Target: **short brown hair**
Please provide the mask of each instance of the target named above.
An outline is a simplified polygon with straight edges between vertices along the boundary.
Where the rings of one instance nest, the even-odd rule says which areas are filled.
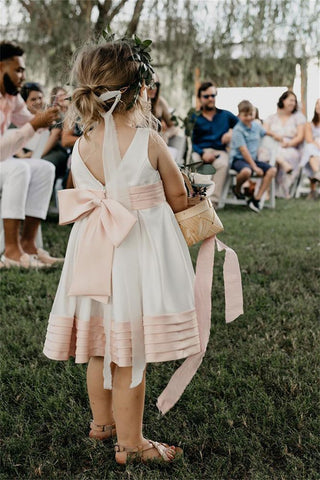
[[[217,88],[216,84],[214,82],[210,81],[206,81],[206,82],[201,83],[200,87],[198,88],[197,97],[200,98],[202,92],[207,90],[208,88],[213,87]]]
[[[238,110],[239,114],[242,113],[248,113],[252,112],[254,108],[252,104],[247,100],[242,100],[238,105]]]

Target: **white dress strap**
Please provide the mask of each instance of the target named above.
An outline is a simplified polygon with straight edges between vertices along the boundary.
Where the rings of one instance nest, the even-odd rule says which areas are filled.
[[[148,156],[149,136],[149,132],[150,132],[149,128],[138,128],[138,134],[132,154],[133,154],[135,158],[137,163],[136,162],[137,169],[143,163]]]
[[[149,136],[149,128],[137,127],[137,129],[139,133],[139,138],[137,139],[136,148],[140,148],[138,149],[145,147],[147,152],[147,147]]]

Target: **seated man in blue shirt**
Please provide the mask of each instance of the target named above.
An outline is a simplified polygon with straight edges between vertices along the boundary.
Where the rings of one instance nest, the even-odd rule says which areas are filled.
[[[215,103],[215,98],[217,94],[217,87],[211,82],[205,82],[199,87],[197,95],[200,101],[201,107],[200,115],[195,115],[195,123],[192,138],[193,151],[197,153],[205,163],[212,163],[216,172],[212,178],[215,183],[215,190],[212,196],[213,203],[217,206],[225,181],[229,166],[228,154],[226,148],[231,139],[232,133],[232,128],[238,123],[238,118],[229,111],[216,108]]]
[[[257,156],[260,140],[267,133],[259,123],[253,121],[253,115],[254,107],[249,101],[244,100],[238,104],[239,122],[234,129],[231,142],[231,148],[230,157],[232,161],[231,168],[238,172],[236,186],[232,188],[234,193],[240,200],[245,198],[241,191],[242,184],[250,178],[254,171],[258,177],[263,177],[258,193],[248,200],[248,204],[249,208],[258,214],[260,211],[260,200],[263,194],[269,187],[272,180],[275,176],[277,171],[276,168],[266,163],[257,160]]]

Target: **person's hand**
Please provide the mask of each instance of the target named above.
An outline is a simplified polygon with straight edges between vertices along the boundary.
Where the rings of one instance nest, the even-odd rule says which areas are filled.
[[[40,128],[46,128],[50,126],[53,122],[59,118],[59,111],[60,111],[59,107],[51,107],[46,110],[43,112],[38,112],[30,122],[35,131],[39,129]]]
[[[165,132],[168,128],[166,122],[163,120],[161,120],[161,132]]]
[[[290,147],[290,142],[286,140],[282,140],[281,145],[282,148],[286,148]]]
[[[254,171],[256,174],[256,175],[260,177],[264,175],[264,173],[262,169],[258,167],[257,166],[254,170]]]
[[[223,144],[227,144],[230,143],[232,136],[232,130],[229,130],[229,131],[222,135],[221,139],[221,143]]]
[[[20,151],[19,149],[19,151],[15,153],[14,157],[23,159],[24,158],[31,158],[32,154],[32,151],[25,152],[22,148]]]
[[[214,152],[209,152],[207,151],[203,153],[201,157],[205,164],[206,163],[211,163],[215,160],[216,156]]]
[[[277,141],[279,142],[283,142],[283,137],[274,133],[272,133],[272,138]]]

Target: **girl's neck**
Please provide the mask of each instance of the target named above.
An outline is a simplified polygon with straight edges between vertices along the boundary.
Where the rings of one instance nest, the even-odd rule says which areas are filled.
[[[114,114],[113,115],[114,122],[117,130],[122,129],[135,128],[135,126],[132,121],[130,115]],[[102,119],[95,127],[92,131],[101,132],[103,132],[104,128],[104,122]]]
[[[112,115],[116,126],[116,128],[127,127],[129,127],[134,128],[135,127],[132,115],[127,113],[128,114],[118,114],[116,113]]]

